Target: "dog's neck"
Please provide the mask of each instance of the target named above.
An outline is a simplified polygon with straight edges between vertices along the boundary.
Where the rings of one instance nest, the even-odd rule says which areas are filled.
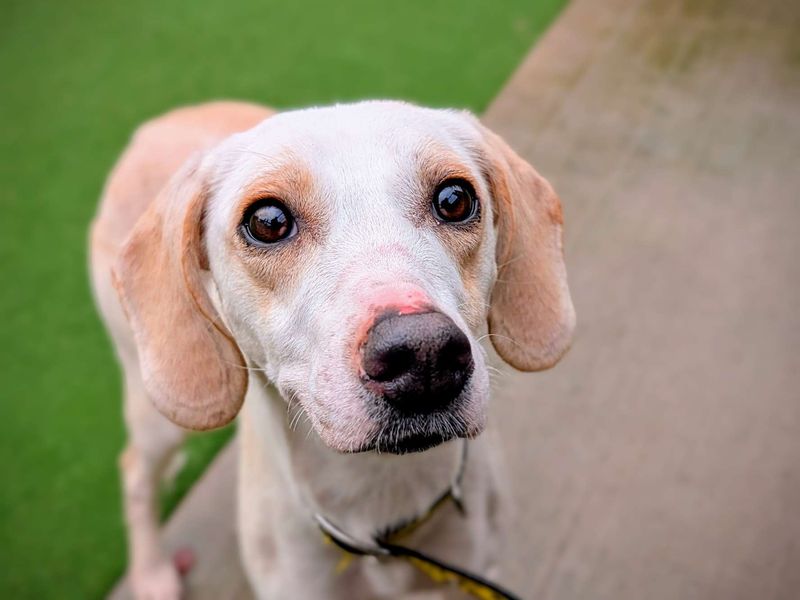
[[[307,421],[291,427],[286,402],[272,386],[267,384],[263,388],[265,393],[248,399],[249,418],[265,419],[269,431],[265,446],[286,484],[309,514],[321,513],[350,534],[368,540],[379,531],[426,512],[435,500],[450,486],[460,467],[462,452],[461,440],[448,442],[428,451],[403,455],[369,452],[354,454],[338,453],[326,447]]]

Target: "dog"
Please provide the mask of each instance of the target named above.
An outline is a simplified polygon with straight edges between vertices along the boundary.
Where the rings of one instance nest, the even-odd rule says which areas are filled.
[[[407,535],[409,545],[480,574],[493,573],[500,495],[484,430],[490,386],[488,339],[501,359],[518,370],[536,371],[552,367],[568,349],[576,321],[563,260],[561,203],[550,184],[469,112],[426,108],[395,101],[370,101],[279,113],[248,103],[217,102],[178,109],[141,125],[109,177],[90,234],[91,273],[95,298],[124,373],[124,416],[129,438],[120,459],[132,589],[137,598],[174,600],[183,592],[179,571],[160,545],[157,503],[158,481],[189,430],[217,429],[239,416],[238,527],[242,560],[255,595],[260,598],[392,598],[434,590],[453,595],[405,561],[363,558],[338,573],[342,551],[320,531],[325,523],[351,540],[374,540],[377,532],[424,516],[428,518]],[[435,498],[457,486],[464,515],[454,506],[432,509]]]

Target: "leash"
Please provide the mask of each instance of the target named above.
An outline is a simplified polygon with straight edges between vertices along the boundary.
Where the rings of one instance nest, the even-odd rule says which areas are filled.
[[[456,584],[465,592],[481,600],[520,600],[518,596],[479,575],[437,559],[417,550],[394,543],[395,539],[407,535],[429,520],[435,512],[449,501],[453,503],[461,515],[465,514],[461,490],[461,486],[466,465],[467,453],[467,443],[465,439],[462,448],[462,454],[459,469],[451,484],[431,505],[424,513],[386,528],[367,541],[357,539],[345,532],[324,516],[318,513],[313,516],[325,539],[336,546],[345,553],[345,560],[340,565],[340,570],[346,567],[353,558],[364,556],[404,559],[435,582],[441,584]]]

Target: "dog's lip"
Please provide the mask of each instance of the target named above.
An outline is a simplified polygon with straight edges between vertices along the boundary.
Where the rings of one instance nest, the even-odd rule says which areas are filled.
[[[373,452],[400,455],[425,452],[454,439],[465,439],[469,440],[477,438],[484,431],[485,423],[476,423],[462,429],[435,430],[420,432],[408,433],[395,438],[390,441],[387,436],[377,436],[359,445],[345,445],[326,443],[331,449],[343,454],[359,454]]]
[[[350,449],[348,453],[358,453],[371,452],[395,454],[399,455],[423,452],[434,448],[446,442],[456,439],[474,439],[483,432],[484,424],[476,423],[469,426],[459,427],[449,427],[441,429],[435,428],[404,432],[393,436],[378,435],[354,449]]]
[[[391,441],[379,439],[373,440],[351,452],[354,453],[360,453],[371,452],[395,454],[399,455],[423,452],[429,450],[438,446],[457,437],[466,437],[436,432],[429,433],[410,434]]]

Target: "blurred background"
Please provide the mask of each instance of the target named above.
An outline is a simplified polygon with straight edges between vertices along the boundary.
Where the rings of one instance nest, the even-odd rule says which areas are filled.
[[[497,2],[253,2],[51,2],[5,0],[0,24],[0,461],[0,596],[12,598],[95,598],[104,596],[120,578],[126,562],[115,461],[123,439],[118,371],[91,302],[86,274],[86,232],[106,175],[137,123],[178,105],[216,98],[248,99],[282,108],[379,96],[474,110],[552,181],[565,203],[567,268],[579,321],[574,347],[555,370],[530,376],[508,373],[499,379],[492,409],[492,432],[504,453],[516,509],[503,556],[504,582],[526,599],[787,599],[800,598],[800,128],[800,3],[783,0],[501,0]],[[229,490],[232,475],[225,449],[172,519],[174,539],[216,522],[193,499]],[[233,433],[226,430],[191,440],[186,465],[163,500],[167,515]],[[237,570],[218,563],[215,571],[191,575],[228,586],[227,592],[190,582],[192,597],[235,597]]]

